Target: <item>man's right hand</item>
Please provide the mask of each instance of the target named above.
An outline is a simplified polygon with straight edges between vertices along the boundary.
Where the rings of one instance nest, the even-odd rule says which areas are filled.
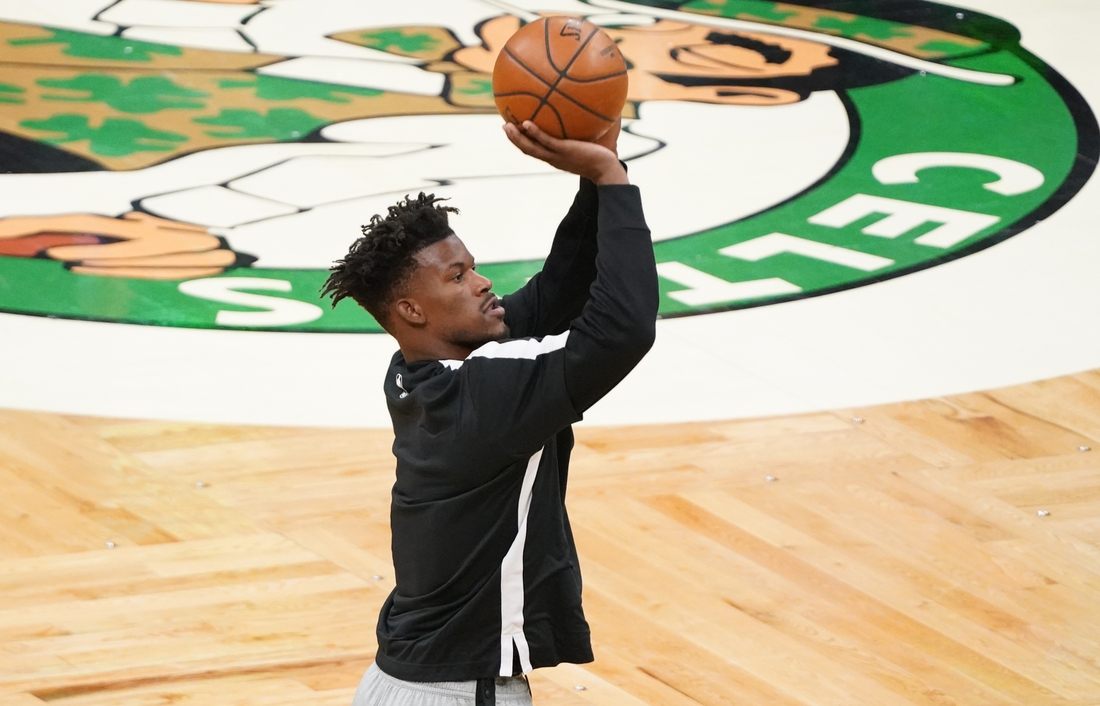
[[[549,164],[554,167],[586,178],[598,185],[629,184],[627,175],[614,150],[615,141],[619,131],[619,120],[598,143],[555,138],[543,132],[532,121],[526,121],[519,125],[506,122],[504,129],[510,141],[526,154]]]

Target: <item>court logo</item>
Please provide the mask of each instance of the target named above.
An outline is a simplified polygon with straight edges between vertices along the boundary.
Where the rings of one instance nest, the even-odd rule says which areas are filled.
[[[491,69],[505,40],[542,10],[537,0],[399,3],[223,4],[181,1],[161,18],[128,1],[58,25],[57,11],[21,9],[18,17],[0,17],[0,150],[6,161],[0,183],[0,310],[23,314],[180,327],[335,332],[380,331],[369,315],[347,302],[330,311],[316,298],[329,264],[344,253],[362,223],[408,192],[435,191],[464,211],[455,226],[501,294],[521,286],[539,267],[576,182],[518,154],[501,136],[491,93]],[[662,317],[696,315],[823,295],[896,277],[981,251],[1027,228],[1065,204],[1089,178],[1099,151],[1095,118],[1079,94],[1057,72],[1020,46],[1017,32],[1004,21],[927,2],[852,2],[846,13],[805,4],[740,0],[644,1],[578,0],[566,9],[606,28],[629,63],[630,91],[620,154],[643,189],[662,285]]]

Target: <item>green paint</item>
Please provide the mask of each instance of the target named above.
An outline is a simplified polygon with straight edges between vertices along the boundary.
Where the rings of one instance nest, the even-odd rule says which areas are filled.
[[[107,118],[99,128],[91,127],[87,116],[75,114],[57,114],[45,120],[25,120],[19,123],[22,127],[47,132],[61,133],[62,137],[46,137],[41,140],[54,144],[90,140],[90,149],[94,154],[111,157],[120,157],[139,152],[161,152],[173,150],[188,139],[186,135],[153,129],[138,121],[129,119]]]
[[[457,89],[454,92],[465,95],[475,95],[488,94],[492,93],[492,83],[490,79],[474,79],[470,81],[468,87]]]
[[[759,0],[693,0],[678,8],[683,11],[704,14],[712,14],[733,19],[759,20],[772,23],[782,23],[798,12],[778,10],[780,3],[766,2]],[[818,19],[814,26],[818,29],[850,38],[862,37],[878,40],[912,36],[909,30],[911,26],[867,17],[857,17],[849,21],[834,17],[825,16]],[[955,58],[990,49],[989,45],[983,42],[973,45],[959,44],[948,41],[931,41],[922,46],[921,50],[942,52],[944,57]],[[662,6],[658,1],[641,3]],[[817,8],[807,7],[807,11],[814,12]],[[858,11],[858,6],[850,11]]]
[[[223,109],[217,117],[195,118],[193,122],[200,124],[231,128],[223,131],[206,131],[207,135],[224,139],[269,138],[282,141],[299,139],[329,122],[296,108],[273,108],[265,114],[253,110],[235,109]]]
[[[777,3],[761,2],[753,2],[751,3],[741,2],[736,4],[743,4],[747,6],[738,11],[737,15],[743,17],[747,16],[756,18],[771,22],[781,22],[786,19],[797,14],[795,11],[781,11],[777,9]]]
[[[755,18],[768,22],[781,22],[798,13],[794,11],[782,11],[778,9],[778,3],[759,0],[727,0],[723,2],[712,0],[694,0],[679,8],[686,11],[710,14],[717,11],[720,16],[731,18]]]
[[[857,150],[848,163],[832,178],[813,191],[778,208],[695,236],[655,244],[658,262],[678,261],[731,282],[780,277],[799,286],[806,293],[853,285],[861,280],[916,266],[976,244],[1025,217],[1048,199],[1063,183],[1075,159],[1077,135],[1073,119],[1060,96],[1035,70],[1013,55],[1003,51],[952,63],[970,69],[1023,76],[1024,80],[1010,87],[981,86],[934,76],[912,76],[901,81],[853,90],[849,94],[857,109],[863,129]],[[838,229],[810,224],[808,219],[858,193],[999,216],[1000,222],[947,250],[916,244],[915,239],[939,224],[929,224],[893,239],[868,236],[860,230],[879,218],[871,217]],[[976,169],[938,168],[921,171],[916,184],[882,185],[871,175],[874,164],[887,156],[921,152],[957,152],[987,154],[1015,160],[1039,169],[1047,178],[1042,188],[1007,198],[982,187],[994,176]],[[751,263],[718,255],[718,249],[775,232],[783,233],[892,259],[895,264],[872,274],[787,253]],[[687,313],[696,309],[666,296],[685,287],[662,279],[662,313]]]
[[[313,99],[336,103],[348,103],[352,101],[346,96],[376,97],[384,94],[381,90],[262,75],[256,75],[253,80],[228,79],[219,81],[219,87],[226,89],[252,88],[256,97],[264,100],[285,101],[300,99]]]
[[[17,86],[0,83],[0,104],[21,104],[25,102],[21,96],[26,91],[22,88]]]
[[[415,34],[407,35],[401,30],[385,30],[379,31],[363,33],[358,36],[364,40],[366,46],[384,51],[396,50],[403,53],[412,54],[432,50],[439,41],[427,34]]]
[[[124,37],[104,36],[53,28],[46,28],[52,33],[50,38],[20,38],[7,40],[9,44],[15,47],[48,44],[66,44],[63,54],[76,57],[122,61],[147,62],[153,59],[153,54],[172,56],[182,56],[182,51],[179,47],[130,39]]]
[[[128,279],[72,274],[61,263],[50,260],[23,258],[0,258],[0,310],[37,314],[43,303],[48,303],[50,314],[67,318],[94,319],[185,328],[217,328],[214,322],[220,310],[252,311],[256,309],[191,297],[178,291],[179,282]],[[266,279],[279,279],[292,282],[292,294],[283,294],[257,290],[257,294],[294,298],[318,305],[326,314],[316,322],[299,326],[280,327],[280,330],[380,333],[382,329],[372,317],[350,300],[343,301],[334,309],[316,295],[327,276],[327,271],[289,270],[270,270],[256,271],[233,269],[222,275],[230,277],[253,276]]]
[[[862,36],[877,40],[886,40],[898,37],[906,37],[911,36],[907,25],[895,23],[868,17],[856,17],[848,21],[833,17],[821,17],[815,22],[814,27],[823,30],[836,33],[847,38],[855,38]]]
[[[795,12],[782,12],[774,9],[774,4],[772,9],[764,8],[753,10],[746,10],[738,13],[738,17],[744,18],[753,17],[770,22],[780,22],[796,14]]]
[[[979,47],[969,46],[945,40],[929,41],[917,47],[917,51],[928,52],[934,52],[942,54],[943,56],[956,57],[982,49],[986,48],[985,45]]]
[[[194,99],[208,96],[204,92],[185,88],[164,77],[158,76],[134,77],[128,84],[116,77],[103,74],[83,74],[71,79],[41,79],[36,82],[42,87],[82,92],[86,95],[67,95],[45,94],[41,97],[46,100],[80,102],[100,102],[122,112],[140,114],[157,112],[168,109],[198,109],[204,107],[204,102]]]

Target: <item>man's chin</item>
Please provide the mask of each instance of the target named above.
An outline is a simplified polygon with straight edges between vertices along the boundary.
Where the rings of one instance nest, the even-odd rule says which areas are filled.
[[[510,330],[507,325],[502,324],[500,327],[488,332],[475,336],[470,336],[467,340],[457,342],[466,347],[475,350],[488,343],[498,341],[503,341],[510,338]]]
[[[502,324],[501,328],[498,330],[489,334],[483,344],[486,343],[496,341],[503,341],[509,339],[511,336],[509,327]]]

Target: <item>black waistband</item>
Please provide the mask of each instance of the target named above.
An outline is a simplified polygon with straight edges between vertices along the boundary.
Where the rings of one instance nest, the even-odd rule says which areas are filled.
[[[476,680],[475,706],[495,706],[495,678],[480,678]]]

